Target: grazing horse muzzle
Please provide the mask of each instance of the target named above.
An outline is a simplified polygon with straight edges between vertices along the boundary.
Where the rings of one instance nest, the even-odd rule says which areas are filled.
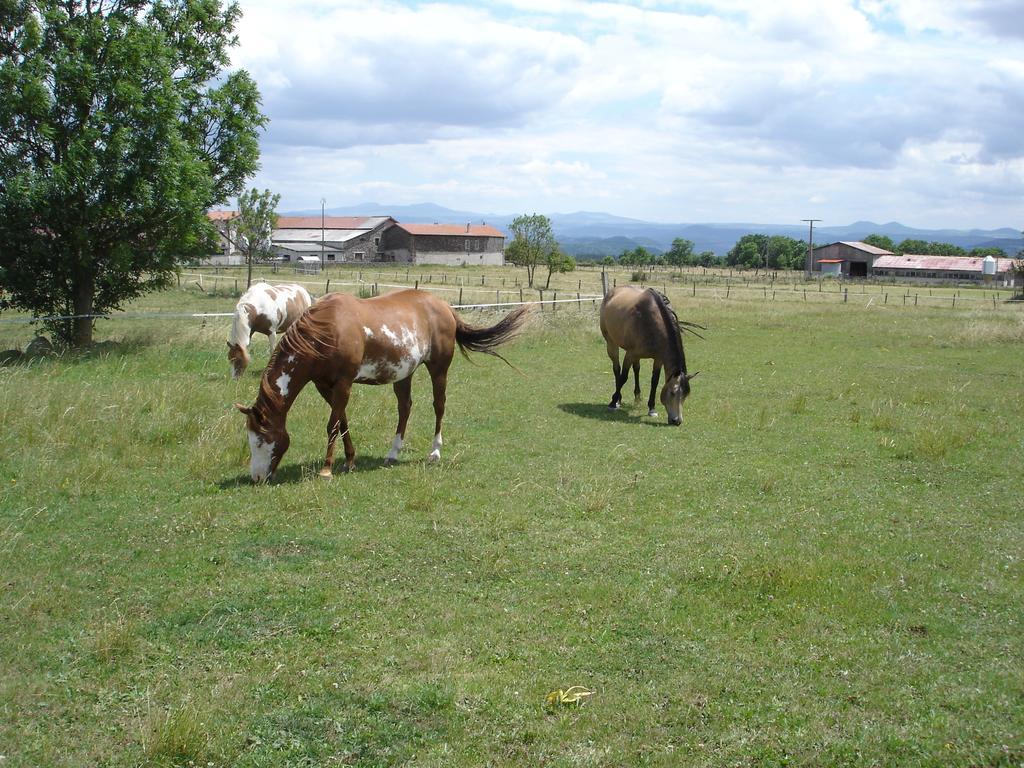
[[[682,423],[682,419],[681,415],[676,417],[668,417],[668,424],[675,426],[680,426]]]
[[[250,477],[254,483],[262,483],[270,480],[288,447],[290,439],[286,429],[274,427],[268,428],[262,421],[259,413],[252,409],[236,403],[235,407],[246,416],[248,439],[250,450]]]

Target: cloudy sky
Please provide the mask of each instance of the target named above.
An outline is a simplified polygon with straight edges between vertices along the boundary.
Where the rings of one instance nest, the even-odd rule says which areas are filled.
[[[262,169],[252,184],[281,193],[280,211],[374,201],[392,205],[425,202],[484,213],[599,211],[656,221],[792,223],[811,216],[836,225],[864,219],[923,227],[1024,227],[1024,16],[1020,0],[687,0],[432,2],[319,0],[240,0],[244,12],[233,62],[256,77],[271,123],[262,140]]]

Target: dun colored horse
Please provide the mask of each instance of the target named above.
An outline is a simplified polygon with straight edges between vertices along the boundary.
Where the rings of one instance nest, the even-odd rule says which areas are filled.
[[[355,453],[345,410],[353,383],[392,384],[398,403],[398,427],[385,463],[395,462],[403,445],[412,402],[411,391],[413,371],[425,364],[432,378],[435,432],[428,460],[439,460],[442,446],[441,425],[445,409],[447,373],[456,348],[499,356],[495,349],[519,332],[529,308],[520,306],[491,327],[477,328],[466,324],[446,302],[420,290],[403,290],[364,300],[345,294],[330,294],[320,299],[284,335],[263,375],[257,399],[252,407],[236,406],[246,417],[251,454],[250,475],[256,483],[270,478],[290,444],[285,424],[287,413],[300,391],[311,381],[331,408],[327,429],[327,453],[320,476],[331,478],[336,438],[343,438],[346,472],[354,468]]]
[[[666,297],[653,289],[642,289],[631,286],[622,286],[610,291],[604,299],[600,310],[600,328],[606,341],[608,357],[612,360],[616,388],[608,408],[615,409],[620,407],[622,386],[627,382],[631,366],[636,377],[635,394],[639,400],[639,359],[654,358],[648,409],[648,416],[657,416],[655,409],[655,393],[663,367],[666,372],[666,380],[659,397],[667,412],[668,423],[677,426],[682,423],[682,405],[690,390],[690,380],[698,373],[688,374],[682,339],[682,326]],[[619,348],[626,351],[620,367]]]
[[[271,353],[277,342],[277,334],[285,332],[312,303],[309,293],[303,286],[292,284],[282,284],[274,286],[261,282],[253,285],[242,295],[237,304],[228,341],[228,356],[234,378],[239,378],[250,363],[248,348],[253,333],[259,332],[269,336]]]

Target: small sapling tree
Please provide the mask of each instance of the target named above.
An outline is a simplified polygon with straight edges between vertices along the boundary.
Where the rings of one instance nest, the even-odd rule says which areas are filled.
[[[526,267],[528,286],[533,287],[536,268],[542,264],[548,264],[553,254],[558,251],[558,245],[553,235],[549,218],[543,215],[534,214],[530,215],[520,215],[513,220],[509,228],[514,238],[506,249],[506,260],[513,265]]]
[[[236,220],[236,234],[239,249],[245,257],[247,268],[246,288],[251,287],[253,265],[258,262],[267,260],[273,255],[272,244],[272,234],[278,219],[276,208],[280,200],[280,195],[272,194],[269,189],[261,192],[256,189],[251,189],[238,197],[239,214]]]

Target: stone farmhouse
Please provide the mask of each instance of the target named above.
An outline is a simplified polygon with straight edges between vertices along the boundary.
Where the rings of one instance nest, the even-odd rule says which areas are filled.
[[[401,224],[397,223],[385,232],[383,246],[383,260],[404,263],[426,263],[450,265],[504,265],[504,234],[490,225]]]
[[[283,262],[349,263],[364,264],[379,262],[457,265],[504,265],[504,233],[489,225],[402,224],[389,216],[358,217],[316,216],[281,216],[272,235],[274,258]],[[219,251],[206,261],[210,264],[230,265],[244,263],[244,257],[238,246],[234,211],[210,211],[208,215],[218,231]]]

